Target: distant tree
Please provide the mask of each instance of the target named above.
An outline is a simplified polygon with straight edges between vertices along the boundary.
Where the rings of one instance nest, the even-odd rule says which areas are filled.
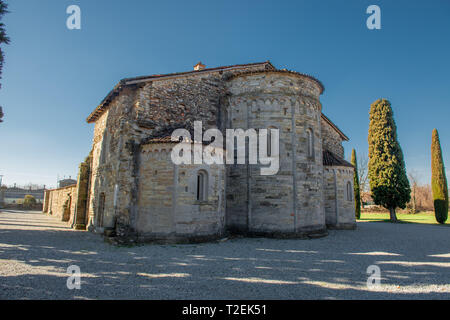
[[[445,173],[445,169],[443,161],[442,154],[438,132],[435,128],[432,133],[431,158],[432,156],[432,179],[431,183],[432,187],[432,192],[434,204],[435,216],[438,223],[444,224],[448,217],[448,209],[449,205],[448,192],[448,187]]]
[[[30,190],[35,190],[44,189],[44,185],[37,184],[33,183],[29,182],[31,183],[26,184],[21,188],[25,189]]]
[[[354,185],[353,183],[354,189],[355,209],[355,217],[360,220],[361,212],[361,205],[360,188],[358,170],[358,166],[356,154],[355,149],[352,149],[351,162],[354,167]]]
[[[411,170],[413,171],[408,172],[408,177],[412,188],[411,195],[410,206],[409,204],[410,209],[410,213],[414,214],[417,213],[417,192],[419,179],[419,175],[415,170]]]
[[[361,192],[366,192],[369,190],[368,181],[368,158],[366,154],[359,154],[357,158],[358,168],[358,174],[360,189]]]
[[[419,185],[418,187],[417,185],[416,196],[416,206],[417,210],[426,211],[432,211],[434,210],[434,206],[431,185]]]
[[[3,22],[1,22],[3,18],[3,17],[8,11],[7,12],[8,5],[3,1],[5,0],[0,0],[0,45],[9,43],[10,41],[9,37],[6,34],[5,26]],[[2,73],[4,60],[4,56],[2,48],[0,47],[0,80]],[[4,115],[2,109],[2,107],[0,107],[0,122],[4,121],[2,119]],[[0,87],[1,89],[1,85],[0,83]]]
[[[25,195],[23,202],[24,207],[29,208],[35,205],[36,205],[37,202],[34,196],[30,195]]]
[[[385,99],[379,99],[371,105],[369,131],[368,137],[369,149],[369,157],[368,172],[372,197],[375,203],[384,207],[390,211],[390,218],[391,222],[397,222],[396,211],[397,207],[404,209],[410,200],[411,192],[409,182],[407,178],[402,150],[397,139],[396,127],[390,102]]]

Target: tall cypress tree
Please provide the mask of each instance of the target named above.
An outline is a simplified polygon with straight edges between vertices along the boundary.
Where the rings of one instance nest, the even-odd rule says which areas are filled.
[[[0,22],[0,41],[0,45],[4,44],[8,44],[10,40],[8,36],[6,34],[4,23]],[[0,21],[3,19],[4,14],[8,13],[7,9],[8,5],[2,0],[0,0]],[[1,46],[0,48],[0,78],[1,80],[1,76],[3,67],[4,60],[4,56]],[[0,122],[2,122],[3,115],[2,107],[0,107]],[[0,83],[0,87],[1,89],[1,85]]]
[[[0,45],[3,44],[8,44],[10,41],[9,37],[6,34],[5,26],[3,22],[1,22],[1,21],[6,13],[8,13],[8,5],[2,0],[0,0]],[[2,67],[3,67],[4,55],[2,50],[0,46],[0,75],[1,77]]]
[[[369,146],[369,162],[368,166],[371,192],[375,204],[381,205],[390,211],[390,218],[391,222],[397,222],[396,212],[396,208],[405,208],[410,199],[411,192],[409,182],[407,178],[402,150],[397,140],[396,124],[394,120],[390,102],[385,99],[379,99],[371,105],[370,113],[370,120],[368,140]]]
[[[351,162],[351,163],[354,167],[354,185],[353,183],[354,189],[355,209],[355,215],[356,219],[360,219],[361,213],[361,206],[360,189],[358,171],[357,159],[355,149],[352,149]]]
[[[432,191],[434,203],[435,215],[436,219],[440,224],[444,224],[448,217],[448,209],[449,205],[448,192],[448,187],[445,173],[445,169],[443,161],[442,154],[438,132],[435,128],[432,133],[431,155],[432,159],[432,182],[431,180],[432,187]]]

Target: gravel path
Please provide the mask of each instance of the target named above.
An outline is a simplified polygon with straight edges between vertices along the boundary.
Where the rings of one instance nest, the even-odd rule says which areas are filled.
[[[0,215],[0,299],[450,299],[450,228],[445,226],[406,224],[374,223],[359,223],[356,231],[331,231],[328,237],[311,240],[286,240],[255,238],[238,238],[221,242],[192,245],[150,245],[118,248],[105,243],[100,236],[90,233],[70,230],[62,223],[36,212],[2,211]],[[66,285],[67,268],[72,265],[80,266],[82,276],[80,290],[69,290]],[[379,265],[381,272],[381,286],[369,289],[366,285],[368,265]]]

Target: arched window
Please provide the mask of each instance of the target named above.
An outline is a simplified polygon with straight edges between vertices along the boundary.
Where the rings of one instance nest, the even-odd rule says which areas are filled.
[[[312,129],[307,129],[306,134],[307,132],[307,151],[308,157],[314,157],[314,138]]]
[[[197,200],[200,201],[207,201],[208,197],[208,173],[204,170],[199,170],[197,174]]]
[[[267,156],[272,156],[272,136],[271,131],[272,129],[276,130],[277,128],[273,126],[269,126],[267,130]]]
[[[353,190],[351,182],[347,182],[347,199],[348,201],[352,201],[353,198],[352,193],[353,195]]]

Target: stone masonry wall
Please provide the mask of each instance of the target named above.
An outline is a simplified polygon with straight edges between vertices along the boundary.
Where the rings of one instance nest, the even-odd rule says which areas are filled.
[[[120,189],[115,185],[128,187],[126,181],[122,181],[124,171],[127,175],[132,173],[131,165],[132,157],[130,158],[129,142],[127,138],[130,124],[129,119],[135,100],[136,88],[125,88],[120,96],[115,99],[111,104],[108,110],[102,114],[96,122],[94,134],[92,153],[92,162],[89,205],[89,226],[93,227],[98,221],[102,220],[102,227],[115,227],[117,206],[121,198],[127,198],[129,194],[128,190],[123,188]],[[105,196],[104,210],[102,219],[96,215],[100,203],[100,196],[103,192]],[[116,197],[116,207],[113,205]]]
[[[353,169],[348,167],[332,166],[326,166],[324,169],[324,200],[326,216],[326,225],[331,228],[351,229],[356,227],[353,190]],[[348,200],[347,191],[347,185],[349,182],[351,186],[351,200]]]
[[[225,223],[228,228],[259,233],[298,233],[325,229],[325,211],[328,210],[327,223],[334,203],[330,198],[330,173],[323,169],[321,149],[325,148],[343,158],[342,139],[333,127],[321,119],[320,84],[306,76],[291,72],[274,71],[262,72],[267,67],[259,65],[239,69],[171,76],[147,80],[120,87],[120,94],[111,100],[109,105],[95,122],[89,183],[87,218],[90,229],[115,228],[119,236],[132,231],[143,237],[157,237],[222,234]],[[208,167],[213,197],[205,203],[192,202],[192,177],[196,176],[199,167],[175,166],[167,158],[168,151],[140,153],[148,147],[147,140],[180,127],[190,129],[195,121],[203,121],[203,130],[213,127],[224,128],[262,128],[275,127],[280,129],[280,170],[276,176],[260,176],[259,165],[228,165],[224,168]],[[351,174],[344,170],[339,172],[337,208],[339,224],[352,224],[351,202],[339,197],[339,190],[345,190],[346,185],[339,185]],[[313,132],[314,154],[311,158],[307,153],[307,129]],[[98,211],[102,194],[105,200],[103,216],[99,217]],[[53,202],[49,195],[49,209]]]
[[[69,222],[75,211],[77,194],[76,193],[76,185],[50,190],[46,190],[44,198],[47,198],[48,193],[48,204],[47,211],[44,212],[57,218],[63,221]],[[70,207],[64,208],[64,206],[70,204]]]
[[[324,202],[326,221],[326,226],[332,226],[336,225],[337,221],[337,208],[338,206],[336,200],[337,196],[336,191],[336,177],[332,166],[324,166]]]
[[[321,119],[322,135],[322,139],[323,148],[328,150],[335,154],[336,155],[342,158],[344,158],[344,149],[342,145],[342,139],[339,134],[335,129],[328,124],[325,120]]]
[[[90,169],[92,158],[90,154],[85,160],[85,161],[80,164],[79,169],[77,180],[76,194],[77,194],[76,201],[76,206],[75,213],[71,222],[75,229],[80,230],[85,230],[87,225],[88,220],[87,211],[88,207],[89,189],[89,185]]]
[[[296,233],[325,229],[325,218],[323,206],[322,181],[322,144],[320,124],[321,106],[319,99],[320,87],[315,81],[297,74],[279,71],[244,75],[231,79],[228,84],[231,95],[228,100],[228,126],[232,128],[252,128],[259,129],[273,127],[280,129],[280,171],[274,176],[260,176],[259,165],[238,165],[228,170],[227,193],[227,224],[232,229],[246,229],[250,232],[261,233]],[[314,155],[310,158],[307,153],[307,130],[311,130],[313,134]]]
[[[352,228],[356,227],[355,212],[353,184],[354,171],[353,168],[345,167],[339,167],[337,171],[338,205],[339,205],[338,228]],[[349,193],[347,193],[347,187],[348,183],[349,185]]]
[[[95,125],[93,143],[93,154],[89,208],[89,223],[92,228],[95,224],[98,218],[96,214],[101,193],[105,194],[105,207],[103,221],[103,227],[115,227],[117,222],[134,230],[137,226],[138,207],[137,203],[138,185],[138,169],[137,164],[139,146],[145,139],[162,131],[177,127],[188,127],[196,120],[203,121],[204,129],[220,126],[222,116],[220,107],[220,102],[225,93],[222,79],[230,73],[243,70],[225,72],[201,73],[193,73],[188,76],[174,77],[167,79],[158,79],[123,88],[120,94],[110,102],[107,110],[97,120]],[[260,70],[263,66],[251,66],[248,70]]]
[[[225,220],[225,209],[224,194],[225,183],[224,178],[225,172],[224,165],[174,165],[171,160],[170,155],[171,149],[175,144],[168,143],[162,144],[151,144],[143,146],[139,162],[139,180],[137,231],[139,239],[146,240],[191,239],[201,237],[218,237],[224,233]],[[206,201],[197,201],[197,174],[200,169],[208,173],[208,197]]]

